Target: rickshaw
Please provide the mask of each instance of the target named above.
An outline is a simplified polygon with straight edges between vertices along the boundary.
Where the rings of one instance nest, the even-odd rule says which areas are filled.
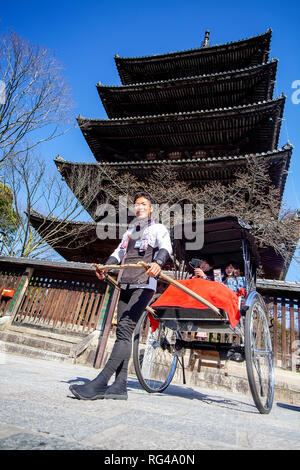
[[[149,393],[163,392],[170,385],[177,367],[181,363],[185,384],[184,361],[185,350],[218,351],[221,361],[234,360],[238,362],[245,362],[249,386],[255,404],[260,414],[266,414],[271,411],[274,393],[274,369],[271,336],[270,337],[268,312],[262,296],[256,291],[256,273],[259,261],[256,244],[248,226],[233,215],[202,220],[203,238],[203,245],[197,252],[186,237],[182,226],[177,226],[172,230],[173,254],[173,269],[171,275],[160,273],[160,279],[168,284],[166,288],[143,313],[135,329],[133,347],[133,361],[137,377],[142,387]],[[193,278],[190,261],[207,257],[213,258],[214,265],[222,269],[232,260],[243,267],[244,289],[239,293],[234,292],[220,282]],[[186,339],[186,333],[206,332],[210,340],[214,333],[225,333],[224,337],[239,337],[238,342]],[[192,231],[199,227],[194,220],[190,227]],[[135,267],[148,268],[143,262]],[[126,270],[126,265],[117,267]],[[181,237],[175,237],[179,232]]]

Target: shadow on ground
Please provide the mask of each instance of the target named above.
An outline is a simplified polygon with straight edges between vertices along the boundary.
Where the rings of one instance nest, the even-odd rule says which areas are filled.
[[[229,399],[213,394],[202,393],[188,386],[176,385],[169,385],[167,389],[162,392],[155,392],[150,394],[142,387],[137,379],[129,378],[127,384],[129,392],[140,391],[144,392],[147,395],[152,395],[156,397],[159,397],[164,400],[171,396],[184,398],[190,400],[199,400],[204,403],[238,411],[248,413],[257,413],[256,407],[252,404],[246,401],[236,400],[232,398]],[[88,382],[91,380],[84,377],[76,377],[76,378],[60,382],[71,384],[83,384]],[[281,404],[283,408],[285,405]],[[75,397],[69,396],[73,398]]]
[[[256,407],[252,404],[246,401],[242,401],[233,399],[223,398],[219,396],[212,394],[202,393],[196,390],[191,387],[174,385],[169,385],[167,389],[163,392],[150,393],[156,397],[160,396],[162,399],[166,399],[170,396],[174,396],[183,398],[191,400],[199,400],[207,404],[211,404],[232,409],[243,412],[252,413],[257,413]],[[128,382],[128,390],[144,390],[138,381],[139,380],[129,379]],[[145,390],[144,393],[149,394]]]

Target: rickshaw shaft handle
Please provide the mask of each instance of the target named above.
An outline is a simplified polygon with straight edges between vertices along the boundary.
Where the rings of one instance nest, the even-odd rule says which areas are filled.
[[[166,275],[161,272],[158,276],[162,279],[166,280],[170,284],[172,284],[192,297],[201,303],[205,305],[216,313],[223,318],[218,308],[217,308],[209,302],[191,290],[181,284],[177,281]],[[99,270],[106,271],[112,269],[143,268],[147,270],[149,267],[149,265],[142,261],[141,261],[136,264],[112,265],[103,265],[91,264],[94,266]]]

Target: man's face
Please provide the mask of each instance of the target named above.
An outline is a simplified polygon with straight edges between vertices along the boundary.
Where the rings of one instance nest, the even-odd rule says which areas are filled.
[[[201,264],[200,265],[200,269],[204,272],[209,271],[211,268],[210,264],[205,260],[202,260]]]
[[[134,209],[135,211],[135,216],[139,219],[150,217],[152,210],[151,204],[149,200],[142,196],[135,201]]]

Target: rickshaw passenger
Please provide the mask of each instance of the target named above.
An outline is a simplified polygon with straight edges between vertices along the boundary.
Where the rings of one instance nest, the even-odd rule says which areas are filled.
[[[224,284],[230,289],[234,291],[239,293],[240,289],[241,288],[245,289],[245,277],[241,276],[241,273],[240,268],[237,264],[233,262],[229,262],[225,268],[225,274],[223,277],[223,284]]]
[[[238,267],[234,262],[231,261],[226,265],[225,270],[225,274],[224,274],[222,282],[230,289],[236,292],[238,291],[238,287],[237,282],[235,275],[235,270],[239,268]]]
[[[214,280],[213,266],[213,262],[212,261],[209,257],[204,257],[206,258],[202,258],[201,263],[199,267],[194,269],[194,272],[195,276],[203,279],[210,280]]]
[[[245,277],[243,276],[241,276],[241,272],[239,267],[238,266],[236,270],[235,268],[235,275],[237,282],[238,292],[240,289],[240,288],[244,289],[246,288],[246,284]]]

